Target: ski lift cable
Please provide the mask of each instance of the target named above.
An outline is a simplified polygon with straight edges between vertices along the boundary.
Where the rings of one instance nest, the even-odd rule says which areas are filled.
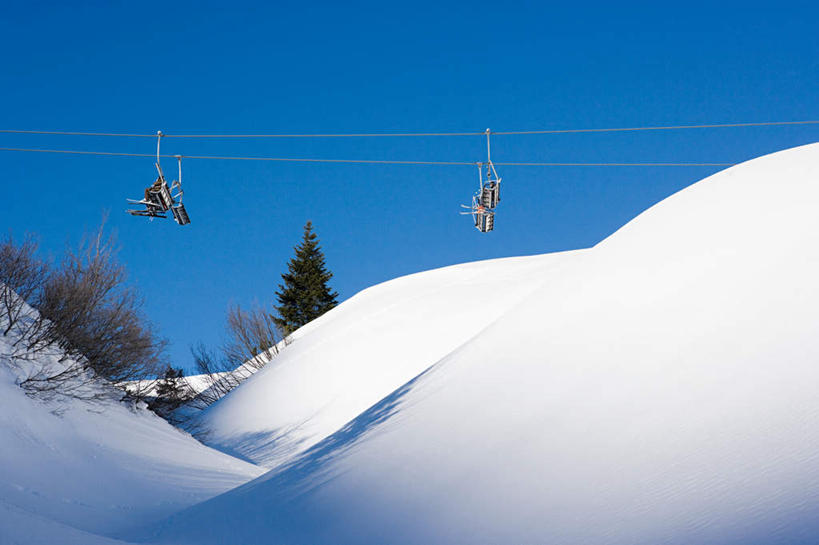
[[[190,139],[203,138],[334,138],[363,137],[390,137],[443,136],[481,136],[485,132],[431,132],[429,133],[327,133],[305,134],[167,134],[163,133],[163,137],[170,138],[186,138]],[[50,131],[28,130],[0,129],[0,133],[20,134],[55,135],[84,136],[114,137],[155,138],[156,134],[126,133],[88,132],[68,131]]]
[[[803,120],[801,121],[780,121],[737,123],[722,123],[683,125],[601,128],[558,129],[491,131],[495,135],[575,134],[582,133],[630,132],[641,131],[661,131],[695,129],[728,128],[807,125],[819,125],[819,120]],[[161,134],[166,138],[186,138],[190,139],[205,138],[213,139],[242,138],[335,138],[388,137],[447,137],[480,136],[486,134],[485,131],[465,132],[416,132],[374,133],[326,133],[302,134]],[[0,129],[0,133],[13,134],[61,135],[70,136],[125,137],[140,137],[155,138],[157,134],[65,131],[53,131]]]
[[[591,133],[616,132],[651,131],[697,129],[722,128],[758,127],[769,126],[806,125],[819,124],[819,120],[808,120],[804,121],[788,121],[714,124],[682,125],[656,126],[611,128],[559,129],[515,131],[492,131],[492,135],[519,135],[552,134]]]
[[[88,155],[106,156],[141,157],[200,159],[205,160],[229,160],[285,162],[324,163],[370,164],[419,165],[442,166],[472,166],[482,164],[478,162],[458,161],[427,161],[393,160],[341,159],[313,158],[292,158],[249,156],[175,155],[157,155],[142,153],[112,152],[77,150],[66,150],[31,148],[18,148],[0,147],[0,151]],[[500,162],[494,164],[500,166],[562,167],[630,167],[720,167],[735,166],[737,162]]]
[[[475,162],[441,161],[419,161],[385,160],[345,159],[301,158],[290,158],[247,156],[223,156],[201,155],[159,155],[160,158],[174,158],[224,160],[262,161],[285,162],[305,162],[383,164],[432,165],[451,165],[458,166],[475,164]],[[121,152],[110,152],[79,150],[66,150],[31,148],[14,148],[0,147],[0,151],[33,152],[66,154],[138,157],[157,157],[153,154]]]

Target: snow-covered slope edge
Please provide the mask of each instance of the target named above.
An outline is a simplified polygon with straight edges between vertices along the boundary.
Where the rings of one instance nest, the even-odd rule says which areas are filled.
[[[29,544],[101,544],[114,542],[101,536],[116,536],[235,487],[259,475],[262,469],[207,447],[146,410],[132,410],[115,401],[88,402],[59,398],[48,403],[27,397],[15,383],[16,375],[5,356],[9,352],[7,338],[0,337],[0,543]],[[27,361],[18,365],[30,366],[43,362]]]
[[[159,529],[161,543],[810,543],[819,530],[819,400],[814,388],[819,380],[819,213],[819,145],[809,145],[763,157],[716,174],[653,207],[599,245],[540,278],[542,286],[414,382],[399,389],[293,464],[171,518]],[[228,512],[231,524],[203,523]]]

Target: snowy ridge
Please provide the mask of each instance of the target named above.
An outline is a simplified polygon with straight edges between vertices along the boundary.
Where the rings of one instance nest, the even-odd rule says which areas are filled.
[[[449,268],[447,282],[426,273],[442,290],[434,295],[421,274],[371,289],[328,315],[297,343],[302,364],[267,367],[208,413],[217,430],[243,418],[242,410],[254,410],[248,428],[275,432],[282,421],[269,422],[260,394],[282,383],[307,387],[337,364],[333,380],[368,383],[379,362],[395,359],[414,380],[395,387],[359,416],[291,462],[235,490],[176,515],[157,528],[160,543],[606,543],[808,543],[819,533],[819,400],[814,389],[819,379],[819,289],[819,145],[814,144],[769,155],[720,172],[657,204],[590,251]],[[505,296],[490,318],[457,330],[477,309],[418,306],[436,322],[428,331],[416,329],[427,320],[403,317],[404,307],[385,308],[384,301],[442,300],[465,284],[478,289],[491,285],[490,274],[516,286],[516,297]],[[329,420],[314,399],[315,414],[300,406],[288,417],[308,416],[297,428],[303,440],[320,436],[331,425],[312,425],[310,418]],[[415,339],[434,344],[454,330],[460,335],[420,361]],[[279,444],[272,441],[257,456],[276,460]],[[343,346],[369,346],[384,341],[369,352],[350,354]],[[343,335],[329,324],[365,324]],[[219,522],[229,512],[230,525]],[[389,336],[401,324],[401,335]]]

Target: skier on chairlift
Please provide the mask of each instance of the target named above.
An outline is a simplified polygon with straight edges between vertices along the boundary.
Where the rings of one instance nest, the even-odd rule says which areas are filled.
[[[157,192],[161,189],[162,185],[162,180],[159,176],[154,183],[150,186],[145,189],[145,201],[151,201],[151,192]]]

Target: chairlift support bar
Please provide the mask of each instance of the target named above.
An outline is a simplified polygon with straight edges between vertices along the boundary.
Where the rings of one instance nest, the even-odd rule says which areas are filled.
[[[157,150],[155,166],[156,166],[159,176],[164,182],[165,178],[161,168],[160,159],[160,145],[162,136],[164,136],[160,129],[157,133]]]
[[[487,180],[491,180],[492,176],[499,182],[501,180],[498,176],[493,163],[491,160],[491,146],[490,137],[492,133],[489,127],[485,131],[487,142]],[[478,163],[480,165],[482,164]]]
[[[171,190],[177,189],[178,191],[177,195],[173,196],[174,200],[178,199],[180,205],[182,201],[184,191],[182,187],[182,170],[181,165],[182,155],[176,155],[173,157],[176,157],[178,162],[178,178],[172,183]]]
[[[164,135],[160,129],[158,132],[157,130],[157,145],[156,162],[159,163],[160,159],[160,147],[161,137]]]
[[[191,223],[190,218],[183,203],[183,195],[184,191],[182,187],[182,169],[181,167],[182,155],[175,155],[178,163],[178,178],[174,182],[172,188],[176,188],[179,192],[174,196],[172,195],[173,203],[171,207],[171,211],[177,224],[182,225],[187,225]]]

